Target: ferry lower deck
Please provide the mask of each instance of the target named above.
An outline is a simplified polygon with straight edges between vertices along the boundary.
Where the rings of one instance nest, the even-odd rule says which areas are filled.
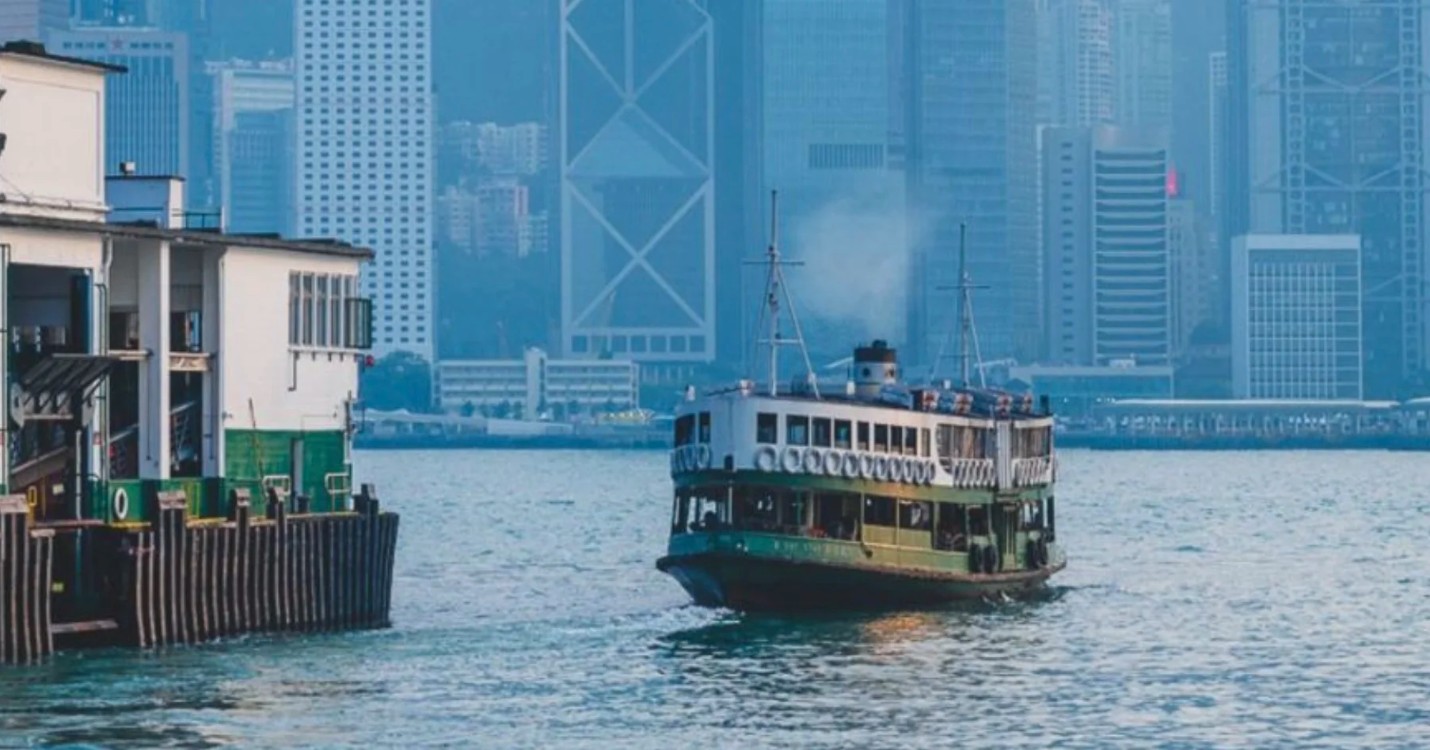
[[[699,604],[746,609],[764,609],[914,605],[1019,593],[1039,586],[1066,563],[1055,541],[1055,501],[1049,493],[1033,492],[1001,498],[992,493],[966,493],[941,501],[898,496],[894,487],[879,487],[873,492],[825,490],[791,487],[781,475],[769,475],[762,481],[687,483],[678,488],[673,502],[670,548],[657,567],[675,577]]]

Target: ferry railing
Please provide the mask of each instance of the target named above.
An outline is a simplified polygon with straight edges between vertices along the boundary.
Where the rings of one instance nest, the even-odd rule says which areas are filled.
[[[1027,487],[1051,484],[1054,479],[1056,467],[1056,460],[1051,456],[1019,458],[1013,460],[1013,487]]]
[[[943,466],[951,475],[954,487],[966,489],[990,487],[996,483],[997,477],[996,465],[994,459],[980,458],[958,458]]]

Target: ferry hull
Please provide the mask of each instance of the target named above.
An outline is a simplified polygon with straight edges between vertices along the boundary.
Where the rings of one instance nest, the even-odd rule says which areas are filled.
[[[688,555],[672,555],[659,559],[657,568],[675,578],[699,605],[749,611],[779,611],[825,609],[879,609],[927,606],[1005,595],[1017,596],[1040,588],[1062,565],[1033,570],[980,575],[904,570],[766,558],[723,552],[710,552]]]

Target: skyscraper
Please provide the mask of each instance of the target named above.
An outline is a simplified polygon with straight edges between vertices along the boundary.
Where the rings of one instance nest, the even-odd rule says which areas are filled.
[[[957,282],[960,222],[968,225],[968,265],[975,282],[991,287],[973,294],[982,354],[989,359],[1011,356],[1031,360],[1040,347],[1041,293],[1037,217],[1037,154],[1036,143],[1037,37],[1034,0],[967,0],[953,4],[939,0],[912,0],[901,26],[906,30],[903,87],[907,109],[908,199],[915,219],[925,225],[912,263],[909,331],[912,357],[930,364],[956,325],[957,294],[946,289]]]
[[[24,40],[39,42],[44,40],[48,31],[64,29],[68,25],[70,6],[69,0],[2,0],[0,4],[0,43]]]
[[[51,32],[47,44],[54,53],[123,66],[128,71],[109,80],[106,95],[106,169],[114,173],[121,162],[134,162],[139,174],[186,177],[189,173],[191,123],[189,50],[186,35],[147,28],[86,28]]]
[[[1222,165],[1226,158],[1228,99],[1228,73],[1226,52],[1213,52],[1208,58],[1209,95],[1208,100],[1208,159],[1211,169],[1208,175],[1210,182],[1209,196],[1211,209],[1215,215],[1220,213],[1223,198],[1222,194],[1224,177]]]
[[[1039,118],[1040,123],[1061,126],[1085,126],[1110,123],[1114,121],[1118,82],[1114,72],[1113,42],[1114,18],[1109,0],[1039,0],[1039,26],[1041,41],[1039,46],[1040,98],[1045,104]]]
[[[1104,365],[1132,359],[1141,365],[1167,364],[1172,351],[1173,296],[1168,217],[1168,158],[1164,138],[1111,127],[1055,128],[1045,131],[1043,158],[1046,320],[1044,327],[1047,357],[1057,364]]]
[[[1430,0],[1409,0],[1393,3],[1329,3],[1312,0],[1233,0],[1229,22],[1228,63],[1232,141],[1227,144],[1226,161],[1231,171],[1226,187],[1228,212],[1222,219],[1231,234],[1360,234],[1366,393],[1371,399],[1398,396],[1425,371],[1427,207],[1430,203],[1425,146],[1427,95],[1422,82],[1430,76],[1430,43],[1423,21],[1430,16]]]
[[[711,18],[699,1],[685,0],[633,4],[609,0],[564,4],[561,12],[559,161],[561,173],[562,344],[567,357],[624,356],[645,363],[709,363],[715,358],[715,249],[715,44]]]
[[[1164,138],[1170,138],[1172,123],[1172,18],[1170,0],[1117,0],[1114,63],[1117,80],[1117,124],[1151,133],[1162,133]]]
[[[374,248],[377,258],[363,280],[375,302],[375,342],[380,352],[407,351],[431,358],[433,348],[432,305],[432,164],[433,142],[429,0],[297,0],[297,136],[296,225],[301,235],[334,237]]]
[[[902,117],[895,88],[898,68],[891,69],[894,20],[891,0],[764,0],[762,193],[779,190],[783,251],[811,264],[808,270],[795,272],[791,281],[805,317],[806,333],[817,354],[839,357],[854,337],[902,339],[909,253],[902,150],[893,121]]]
[[[218,190],[217,200],[230,231],[290,234],[294,211],[291,197],[293,185],[293,122],[295,103],[294,77],[291,61],[257,63],[244,61],[209,64],[208,72],[213,81],[214,169]]]

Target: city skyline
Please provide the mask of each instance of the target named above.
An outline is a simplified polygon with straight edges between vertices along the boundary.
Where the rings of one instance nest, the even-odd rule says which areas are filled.
[[[981,357],[1000,363],[1097,366],[1134,355],[1140,363],[1199,368],[1230,395],[1232,364],[1210,342],[1231,342],[1234,240],[1248,233],[1360,236],[1366,395],[1411,393],[1426,377],[1427,322],[1423,96],[1392,74],[1402,57],[1430,72],[1421,34],[1391,34],[1430,1],[1353,11],[1302,0],[1223,0],[1210,17],[1181,0],[973,0],[954,11],[935,0],[764,0],[736,5],[697,0],[604,0],[468,3],[445,0],[271,2],[273,13],[246,13],[237,1],[23,0],[0,7],[0,34],[46,42],[57,52],[126,66],[109,87],[107,169],[185,177],[190,221],[220,223],[237,231],[327,236],[376,248],[363,291],[375,300],[379,352],[411,351],[424,359],[513,356],[533,346],[562,357],[634,359],[649,385],[727,377],[750,369],[762,277],[747,264],[769,240],[771,192],[780,191],[781,249],[808,264],[789,280],[812,347],[828,362],[857,340],[890,339],[920,374],[948,369],[960,233],[965,227]],[[1071,241],[1056,218],[1066,208],[1050,158],[1071,156],[1072,129],[1133,134],[1151,157],[1137,177],[1162,217],[1136,231],[1160,233],[1156,303],[1133,317],[1158,320],[1155,348],[1055,343],[1071,319],[1074,341],[1098,341],[1098,315],[1068,315],[1063,274],[1095,280],[1096,258],[1110,223],[1147,220],[1142,208],[1120,219],[1097,193],[1098,163],[1113,152],[1091,148]],[[476,23],[484,28],[477,44],[458,32]],[[1284,67],[1290,77],[1280,88],[1264,85]]]

